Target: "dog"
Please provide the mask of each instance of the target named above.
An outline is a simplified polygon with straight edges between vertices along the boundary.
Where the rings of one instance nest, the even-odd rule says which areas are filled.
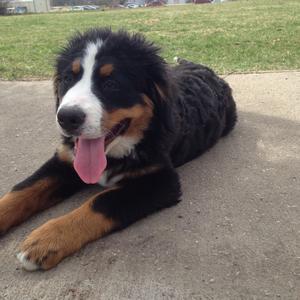
[[[65,215],[47,222],[32,232],[21,245],[17,257],[25,270],[49,269],[55,266],[64,258],[77,251],[86,244],[114,231],[122,229],[148,215],[176,204],[181,200],[181,191],[179,178],[175,168],[195,158],[213,146],[221,137],[226,135],[233,129],[237,119],[236,105],[229,85],[209,68],[179,58],[176,66],[169,66],[159,54],[160,49],[139,34],[130,34],[124,31],[115,32],[105,28],[97,28],[76,34],[59,53],[56,62],[54,80],[54,91],[56,99],[56,121],[62,137],[62,142],[52,158],[27,179],[16,185],[0,199],[0,231],[3,235],[8,229],[24,221],[34,214],[51,206],[67,198],[92,184],[99,184],[104,188],[85,202],[82,206]]]

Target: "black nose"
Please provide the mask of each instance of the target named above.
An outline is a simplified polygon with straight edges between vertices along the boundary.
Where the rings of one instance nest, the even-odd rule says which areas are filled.
[[[57,114],[57,118],[58,122],[63,129],[69,132],[76,130],[84,123],[86,115],[85,114],[80,108],[76,107],[67,107],[65,108],[61,108]]]

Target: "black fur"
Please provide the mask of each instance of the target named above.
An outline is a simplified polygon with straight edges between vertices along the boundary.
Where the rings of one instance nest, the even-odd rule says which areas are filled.
[[[154,104],[154,115],[141,141],[137,144],[133,153],[122,159],[108,158],[108,168],[110,172],[110,177],[127,172],[138,170],[150,165],[160,165],[162,170],[154,174],[146,175],[140,178],[121,181],[122,189],[114,191],[95,201],[94,209],[105,213],[121,222],[124,226],[158,209],[177,203],[180,195],[180,185],[174,169],[200,155],[214,145],[220,137],[226,135],[233,128],[237,118],[235,104],[228,84],[207,67],[180,59],[178,66],[170,67],[159,55],[159,49],[139,34],[131,35],[123,31],[115,33],[107,29],[94,29],[82,34],[76,35],[58,57],[56,77],[61,79],[55,86],[59,99],[81,78],[81,73],[75,76],[70,73],[70,64],[76,57],[80,57],[88,42],[104,41],[97,55],[96,71],[103,64],[113,64],[116,71],[108,78],[103,80],[95,70],[93,77],[93,91],[102,102],[106,110],[130,107],[142,101],[141,93],[146,94]],[[117,82],[117,88],[110,90],[104,88],[107,80]],[[170,176],[163,179],[162,174],[170,172]],[[155,192],[149,192],[155,185]]]
[[[232,97],[230,88],[226,82],[215,74],[212,70],[204,66],[185,61],[180,61],[179,65],[173,68],[174,80],[178,86],[178,92],[177,97],[172,98],[174,102],[173,107],[173,115],[177,116],[176,133],[176,137],[170,154],[173,163],[175,167],[179,166],[203,153],[215,144],[220,137],[226,135],[233,127],[236,121],[236,112],[235,103]]]
[[[219,138],[228,134],[233,128],[237,119],[236,108],[229,85],[210,69],[202,65],[182,60],[174,67],[169,66],[159,55],[159,48],[146,41],[144,37],[138,34],[131,35],[123,31],[114,33],[108,29],[94,29],[82,34],[77,34],[60,53],[57,59],[54,86],[57,98],[56,109],[68,90],[82,78],[83,71],[73,74],[71,64],[75,59],[83,57],[85,48],[89,42],[103,41],[96,58],[96,64],[92,77],[92,90],[107,112],[117,109],[129,109],[135,105],[143,103],[143,95],[147,96],[153,104],[153,116],[139,141],[132,152],[121,158],[108,157],[107,170],[110,178],[120,174],[124,175],[123,179],[115,185],[118,187],[95,198],[93,209],[111,218],[122,228],[158,210],[176,204],[181,196],[180,183],[175,168],[197,157],[215,144]],[[42,178],[56,178],[58,183],[53,191],[59,199],[69,196],[87,185],[81,182],[70,163],[61,161],[58,155],[57,154],[33,175],[23,182],[14,187],[13,191],[22,190]],[[99,68],[105,64],[113,64],[114,70],[110,76],[102,78],[99,73]],[[63,143],[70,151],[74,150],[74,141],[72,137],[63,137]]]
[[[180,186],[178,175],[172,167],[167,169],[163,169],[157,172],[129,180],[119,188],[100,196],[95,199],[93,208],[97,211],[104,213],[108,217],[116,220],[119,225],[118,229],[123,228],[140,219],[158,210],[177,204],[181,195]]]

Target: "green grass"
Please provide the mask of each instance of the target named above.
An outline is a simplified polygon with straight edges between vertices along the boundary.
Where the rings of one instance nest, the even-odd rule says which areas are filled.
[[[66,42],[66,38],[76,31],[95,26],[110,26],[114,29],[123,27],[128,30],[141,32],[162,47],[162,54],[170,63],[175,55],[197,62],[201,62],[210,66],[220,73],[257,71],[264,70],[300,69],[300,0],[242,0],[213,5],[189,5],[173,7],[107,11],[40,14],[30,15],[0,17],[0,79],[10,79],[50,78],[52,74],[55,55],[61,46]]]

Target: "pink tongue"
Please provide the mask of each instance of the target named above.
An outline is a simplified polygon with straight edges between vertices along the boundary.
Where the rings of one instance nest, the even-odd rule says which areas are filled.
[[[74,163],[74,167],[79,176],[85,183],[89,184],[93,184],[98,182],[107,164],[106,155],[105,157],[104,147],[105,137],[94,139],[87,139],[79,138],[76,144],[76,151]]]

